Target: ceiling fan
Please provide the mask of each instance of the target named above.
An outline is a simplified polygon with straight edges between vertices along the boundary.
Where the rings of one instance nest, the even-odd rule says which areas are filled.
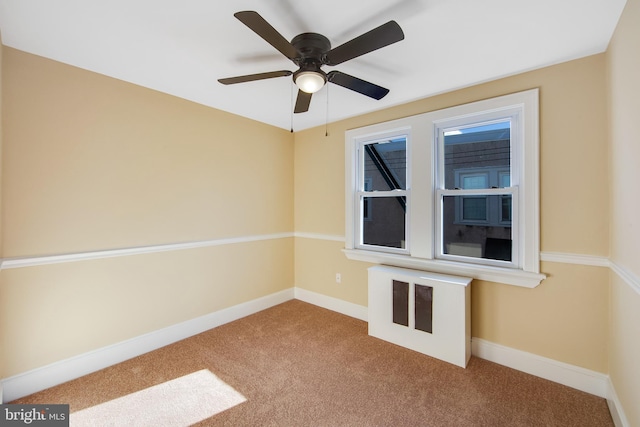
[[[299,67],[297,71],[283,70],[219,79],[219,82],[226,85],[293,75],[293,79],[299,90],[293,113],[302,113],[308,111],[312,95],[323,87],[326,83],[330,82],[378,100],[383,98],[390,90],[385,88],[339,71],[324,72],[321,67],[325,65],[334,66],[404,39],[404,33],[396,21],[390,21],[351,40],[333,49],[327,37],[317,33],[303,33],[296,36],[289,42],[263,18],[256,11],[241,11],[233,15]]]

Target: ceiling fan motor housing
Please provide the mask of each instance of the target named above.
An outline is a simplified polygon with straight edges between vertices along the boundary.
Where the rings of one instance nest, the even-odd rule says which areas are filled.
[[[331,42],[324,36],[317,33],[303,33],[296,36],[292,39],[291,44],[300,52],[301,56],[299,66],[301,66],[310,60],[314,60],[320,64],[324,64],[323,60],[325,55],[331,48]]]
[[[320,68],[324,64],[323,60],[325,55],[331,48],[330,41],[323,35],[316,33],[302,33],[292,39],[291,44],[300,52],[301,56],[293,61],[300,67],[292,76],[295,83],[298,76],[303,73],[311,72],[320,75],[326,84],[327,77],[325,72]]]

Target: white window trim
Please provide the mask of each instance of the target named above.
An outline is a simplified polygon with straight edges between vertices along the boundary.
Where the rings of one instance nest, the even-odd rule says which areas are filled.
[[[539,153],[538,88],[527,91],[476,102],[347,131],[345,135],[345,254],[349,259],[373,263],[426,270],[441,273],[462,275],[476,279],[532,288],[540,284],[546,276],[540,273],[539,230]],[[449,123],[455,118],[461,121],[473,119],[482,120],[478,112],[493,112],[511,109],[516,106],[522,108],[523,124],[520,128],[525,142],[521,151],[512,153],[519,159],[522,172],[518,184],[522,209],[517,210],[520,225],[518,245],[520,264],[518,269],[435,258],[434,202],[436,161],[433,157],[434,150],[432,146],[438,123],[445,121]],[[407,213],[413,218],[410,234],[407,238],[410,255],[362,249],[356,247],[354,238],[357,222],[355,201],[357,174],[355,146],[365,140],[379,139],[400,134],[407,134],[407,149],[410,154],[408,168],[412,171],[410,192],[414,193]],[[428,197],[415,197],[416,194],[426,194]],[[415,141],[428,141],[431,143],[415,143]],[[418,235],[423,237],[419,239],[410,238]]]

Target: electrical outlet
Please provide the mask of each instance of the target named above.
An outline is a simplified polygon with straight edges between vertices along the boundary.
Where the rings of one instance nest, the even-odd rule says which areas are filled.
[[[335,279],[337,284],[341,283],[341,275],[340,273],[336,273]]]

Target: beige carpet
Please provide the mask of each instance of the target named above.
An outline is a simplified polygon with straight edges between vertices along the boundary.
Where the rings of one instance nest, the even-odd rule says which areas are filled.
[[[97,424],[105,426],[132,426],[136,425],[169,426],[190,425],[206,419],[246,401],[245,397],[207,370],[202,370],[170,381],[165,382],[119,398],[71,413],[70,418],[70,425],[87,426]]]
[[[95,373],[19,400],[12,403],[69,403],[72,412],[71,425],[202,426],[579,426],[613,426],[612,421],[604,399],[476,358],[464,369],[368,336],[367,323],[296,300],[272,308]]]

